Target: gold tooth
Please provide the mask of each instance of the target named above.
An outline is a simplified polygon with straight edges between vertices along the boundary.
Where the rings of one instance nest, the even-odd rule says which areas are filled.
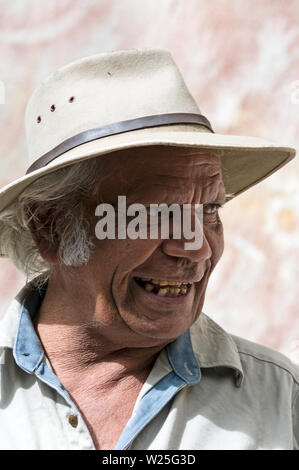
[[[184,287],[180,289],[181,294],[183,294],[183,295],[187,293],[187,289],[188,288]]]
[[[160,288],[157,295],[160,296],[165,296],[168,292],[168,288]]]
[[[168,281],[162,280],[160,280],[159,283],[161,286],[167,286],[169,284]]]
[[[151,292],[154,288],[154,286],[152,284],[146,283],[145,288],[146,291]]]
[[[176,296],[177,295],[180,293],[180,288],[174,288],[174,292]]]
[[[171,286],[171,285],[173,286],[182,285],[183,283],[177,281],[173,281],[163,280],[152,279],[152,281],[154,284],[158,284],[162,286],[166,286],[167,285]]]
[[[181,288],[186,286],[190,283],[186,282],[172,281],[156,279],[152,279],[140,278],[144,281],[150,281],[154,284],[164,286],[178,286]]]

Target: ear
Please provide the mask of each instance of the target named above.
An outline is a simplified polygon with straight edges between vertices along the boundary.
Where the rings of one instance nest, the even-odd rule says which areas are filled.
[[[58,235],[53,232],[52,220],[51,215],[51,211],[46,211],[38,210],[38,215],[39,216],[32,217],[32,214],[37,212],[33,207],[28,208],[27,213],[30,220],[29,221],[28,226],[32,237],[36,245],[40,255],[47,263],[52,264],[58,264],[59,256],[58,258],[59,239]]]

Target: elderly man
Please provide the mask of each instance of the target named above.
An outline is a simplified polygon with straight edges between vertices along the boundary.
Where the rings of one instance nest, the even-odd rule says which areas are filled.
[[[209,122],[200,112],[169,53],[162,50],[127,50],[91,56],[65,66],[49,77],[34,93],[27,107],[26,120],[28,144],[31,163],[27,174],[0,192],[0,247],[3,255],[8,256],[33,279],[20,292],[3,318],[0,330],[1,368],[0,448],[8,449],[299,449],[298,410],[299,368],[280,353],[229,334],[202,312],[208,280],[224,249],[223,228],[219,214],[221,206],[289,161],[295,154],[293,149],[255,138],[214,134]],[[118,196],[125,196],[127,206],[137,203],[146,209],[152,204],[190,205],[194,223],[198,214],[194,209],[201,206],[202,244],[186,249],[186,235],[174,236],[174,222],[167,237],[122,237],[98,237],[96,228],[100,219],[97,208],[102,203],[115,209],[115,224],[119,226]]]

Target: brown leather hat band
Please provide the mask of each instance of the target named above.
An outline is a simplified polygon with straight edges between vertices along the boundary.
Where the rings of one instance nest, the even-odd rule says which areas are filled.
[[[71,149],[83,144],[100,138],[140,129],[173,124],[198,124],[207,128],[214,133],[210,123],[206,117],[200,114],[180,113],[173,113],[169,114],[166,114],[147,116],[130,120],[123,121],[84,131],[66,140],[36,160],[29,168],[26,173],[27,174],[40,168],[46,165],[58,157]]]

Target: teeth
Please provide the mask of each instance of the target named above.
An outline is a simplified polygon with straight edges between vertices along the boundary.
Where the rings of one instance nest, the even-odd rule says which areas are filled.
[[[163,286],[180,286],[185,285],[183,286],[190,284],[187,282],[172,281],[155,279],[145,278],[139,278],[143,281],[146,282],[151,281],[153,284]]]
[[[187,287],[180,287],[182,288],[175,287],[177,288],[171,287],[161,287],[158,291],[156,295],[160,296],[164,296],[168,295],[176,297],[176,296],[185,295],[187,292]],[[154,285],[149,283],[146,283],[144,287],[147,292],[152,292],[154,289]]]
[[[145,283],[144,287],[147,292],[152,292],[159,296],[174,296],[174,297],[186,294],[188,290],[188,286],[191,286],[191,284],[187,282],[170,281],[166,280],[146,278],[138,278]],[[158,290],[157,286],[161,286]]]
[[[167,286],[168,285],[168,281],[164,280],[159,280],[159,285],[163,286]]]
[[[152,284],[148,283],[146,283],[145,288],[146,291],[151,292],[154,288],[154,286]]]
[[[160,296],[164,296],[168,293],[168,289],[166,288],[160,288],[157,295]]]

